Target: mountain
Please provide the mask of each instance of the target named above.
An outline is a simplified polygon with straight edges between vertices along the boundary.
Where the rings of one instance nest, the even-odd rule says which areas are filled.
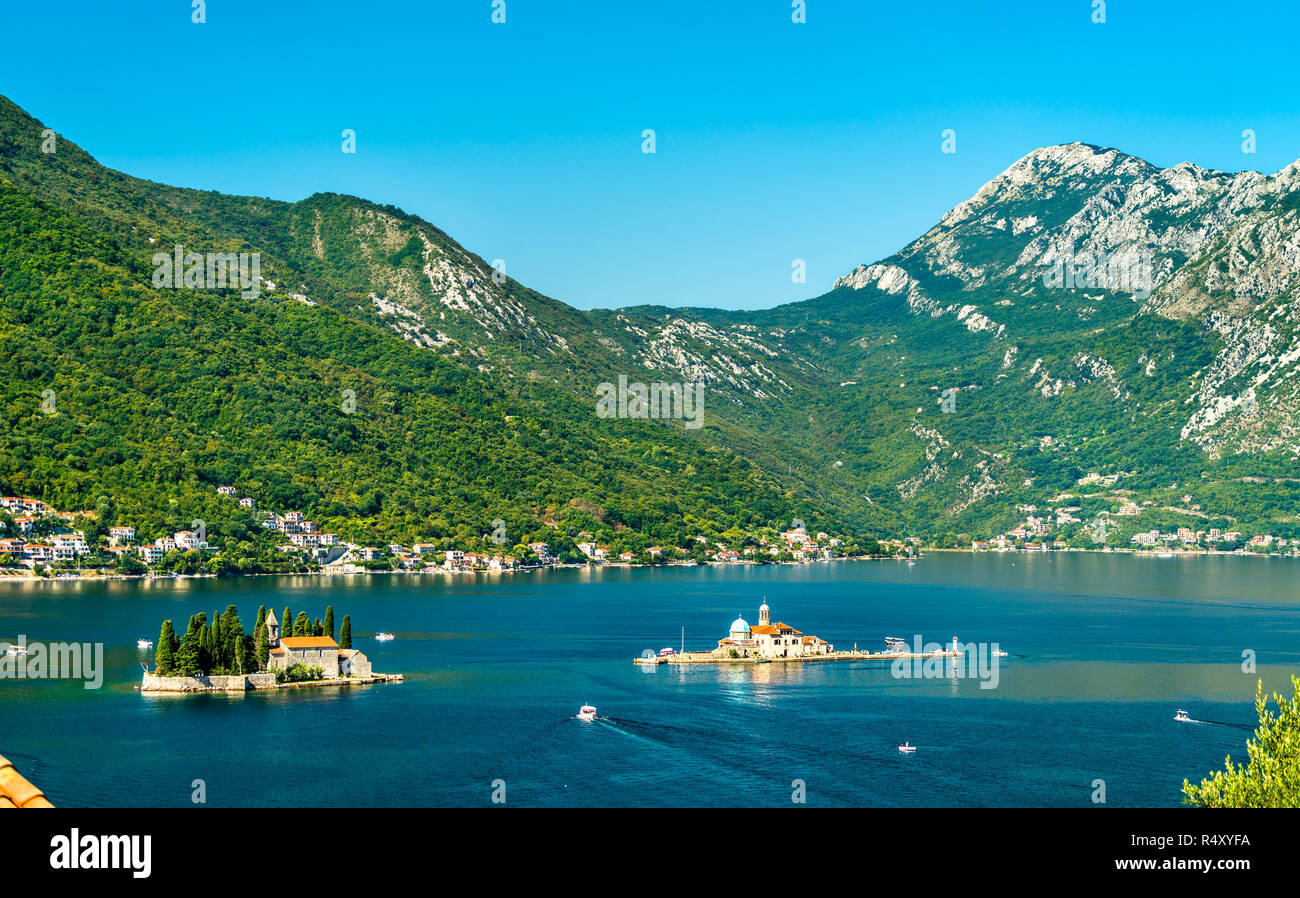
[[[0,449],[0,487],[85,506],[104,493],[131,497],[133,512],[161,517],[198,502],[217,482],[246,482],[272,502],[303,505],[342,531],[425,536],[482,531],[493,516],[530,535],[557,517],[663,540],[802,517],[815,527],[948,539],[995,534],[1026,518],[1021,506],[1076,508],[1052,535],[1083,541],[1086,522],[1130,500],[1149,504],[1113,532],[1118,545],[1139,527],[1183,526],[1298,536],[1296,260],[1300,250],[1295,164],[1274,175],[1211,172],[1186,163],[1163,170],[1116,150],[1077,143],[1034,150],[893,256],[856,267],[819,297],[759,312],[641,307],[583,312],[524,287],[416,215],[327,192],[293,203],[168,187],[110,171],[62,137],[54,155],[39,152],[42,124],[0,100],[0,195],[5,200],[3,393],[7,431]],[[264,289],[251,298],[234,291],[153,289],[153,254],[179,244],[198,252],[259,252]],[[704,425],[598,418],[599,384],[627,380],[705,383]],[[59,417],[36,414],[45,387],[60,396]],[[358,414],[338,412],[340,390],[357,391]],[[1078,484],[1093,472],[1111,482]]]
[[[132,522],[144,535],[187,526],[200,517],[218,537],[244,537],[256,522],[214,493],[217,485],[234,484],[266,508],[307,510],[325,528],[359,539],[476,539],[500,517],[512,542],[538,538],[566,547],[583,528],[629,541],[683,544],[696,533],[828,518],[811,501],[792,495],[756,466],[708,438],[654,422],[597,419],[590,399],[529,368],[515,375],[463,337],[501,336],[512,326],[541,354],[569,358],[596,340],[581,328],[581,314],[513,284],[486,286],[482,261],[418,218],[351,198],[320,194],[294,204],[166,187],[107,170],[65,138],[49,155],[40,151],[44,126],[5,100],[0,112],[0,490],[43,498],[59,509],[97,509],[103,523]],[[194,252],[260,252],[260,290],[155,287],[159,250],[166,259],[177,243]],[[405,302],[423,309],[427,325]]]

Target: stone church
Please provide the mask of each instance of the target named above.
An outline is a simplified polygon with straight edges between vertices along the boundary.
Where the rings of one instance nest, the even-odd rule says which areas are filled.
[[[372,675],[371,665],[364,653],[356,649],[340,649],[337,642],[329,636],[283,637],[279,636],[279,623],[272,609],[268,614],[265,622],[269,650],[268,670],[287,670],[297,664],[321,668],[324,678],[334,678],[354,676],[367,677]]]

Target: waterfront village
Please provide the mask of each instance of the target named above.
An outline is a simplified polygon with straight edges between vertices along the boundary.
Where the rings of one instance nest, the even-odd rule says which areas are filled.
[[[0,497],[0,575],[62,577],[95,576],[192,576],[255,573],[468,573],[525,570],[561,566],[612,565],[802,563],[859,557],[901,557],[926,548],[983,551],[1121,550],[1285,555],[1300,556],[1300,539],[1266,533],[1246,533],[1203,511],[1193,495],[1185,493],[1178,504],[1157,505],[1154,500],[1135,501],[1115,486],[1122,474],[1093,473],[1078,478],[1078,492],[1061,492],[1044,505],[1019,504],[1020,522],[993,537],[950,533],[926,541],[918,537],[853,540],[810,531],[797,520],[787,529],[772,528],[750,533],[696,534],[677,545],[627,546],[585,530],[560,531],[554,522],[546,522],[556,536],[513,544],[487,534],[468,545],[451,538],[415,542],[367,544],[322,530],[301,511],[260,511],[256,500],[225,484],[215,492],[248,518],[251,528],[265,535],[254,542],[209,538],[202,527],[141,534],[127,521],[104,526],[95,511],[58,511],[39,498]],[[1196,520],[1222,526],[1190,526]]]
[[[638,552],[616,549],[584,529],[561,537],[568,548],[554,553],[550,541],[535,540],[511,546],[486,534],[478,549],[458,546],[449,540],[365,545],[323,531],[300,511],[258,512],[256,499],[239,496],[235,486],[220,486],[216,493],[257,517],[257,528],[274,541],[274,560],[255,559],[256,572],[315,572],[340,573],[393,572],[497,572],[561,566],[668,564],[808,563],[858,555],[901,554],[906,550],[902,541],[871,541],[864,547],[800,525],[765,534],[726,534],[727,540],[697,534],[683,546],[649,546]],[[129,523],[100,527],[93,512],[60,512],[38,499],[0,496],[0,568],[30,574],[62,576],[100,572],[111,575],[177,574],[181,575],[232,574],[250,572],[222,561],[230,541],[210,540],[203,529],[183,529],[144,537]],[[88,537],[90,527],[101,532]]]
[[[1044,505],[1024,504],[1017,506],[1020,523],[1000,534],[987,539],[955,538],[945,548],[968,547],[977,551],[1042,551],[1072,549],[1118,549],[1202,552],[1225,552],[1239,554],[1300,555],[1300,539],[1263,532],[1247,533],[1232,526],[1233,518],[1207,513],[1193,493],[1183,493],[1162,504],[1152,499],[1134,501],[1129,492],[1116,486],[1126,472],[1103,474],[1091,472],[1078,479],[1076,491],[1061,492]]]

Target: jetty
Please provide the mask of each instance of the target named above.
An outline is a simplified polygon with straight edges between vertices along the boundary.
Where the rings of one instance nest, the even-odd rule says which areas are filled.
[[[859,660],[890,661],[897,659],[919,659],[935,657],[956,657],[953,653],[947,650],[925,653],[858,650],[854,649],[817,654],[777,657],[753,656],[732,657],[711,651],[678,652],[671,655],[652,658],[640,657],[633,659],[636,665],[656,666],[660,664],[743,664],[766,663],[810,663]]]

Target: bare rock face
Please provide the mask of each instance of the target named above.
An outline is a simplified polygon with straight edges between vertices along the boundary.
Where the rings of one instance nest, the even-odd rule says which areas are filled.
[[[1293,445],[1299,432],[1297,363],[1300,359],[1300,162],[1271,175],[1250,171],[1232,174],[1204,169],[1187,162],[1163,169],[1110,148],[1074,143],[1031,151],[944,216],[936,226],[887,261],[859,267],[835,282],[835,289],[873,289],[902,298],[913,315],[936,317],[951,314],[972,332],[1015,344],[1047,325],[1062,338],[1062,354],[1076,370],[1072,377],[1052,377],[1064,365],[1037,358],[1027,372],[1029,386],[1045,398],[1061,397],[1077,384],[1102,382],[1116,402],[1132,401],[1126,378],[1157,376],[1157,360],[1144,355],[1132,365],[1118,365],[1098,351],[1118,329],[1137,330],[1162,319],[1190,326],[1201,345],[1188,353],[1208,348],[1214,357],[1179,386],[1180,419],[1177,437],[1212,453],[1270,450]],[[1015,372],[1015,348],[1000,349],[1004,368]],[[1081,322],[1100,326],[1078,332]]]

